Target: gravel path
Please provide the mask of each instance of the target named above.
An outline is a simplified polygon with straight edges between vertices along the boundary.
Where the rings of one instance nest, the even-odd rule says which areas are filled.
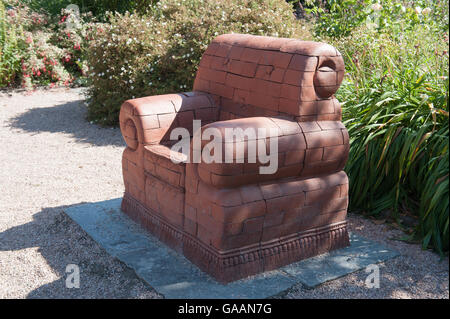
[[[109,255],[63,212],[64,207],[85,202],[101,201],[121,196],[123,192],[121,172],[121,154],[124,146],[119,129],[101,128],[86,121],[82,89],[55,89],[38,91],[31,94],[20,92],[0,93],[0,164],[0,298],[161,298],[154,290],[136,276],[133,270]],[[449,298],[449,261],[429,251],[422,251],[418,245],[412,245],[389,239],[402,234],[386,225],[377,225],[358,216],[351,215],[349,219],[351,230],[378,241],[401,252],[402,256],[380,265],[381,280],[379,289],[369,289],[365,287],[366,272],[360,271],[310,290],[298,285],[283,297],[292,298]],[[65,271],[68,264],[80,265],[81,277],[81,288],[68,290],[65,285],[66,275]]]

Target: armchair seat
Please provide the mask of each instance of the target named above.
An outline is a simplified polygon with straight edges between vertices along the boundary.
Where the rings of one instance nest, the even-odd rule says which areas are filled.
[[[122,162],[125,191],[121,209],[162,241],[219,281],[225,283],[284,266],[290,263],[349,245],[346,220],[348,201],[348,179],[343,169],[348,158],[349,146],[349,135],[341,121],[341,107],[334,94],[341,84],[345,72],[342,56],[334,47],[323,43],[239,34],[226,34],[215,38],[202,56],[192,92],[145,97],[125,101],[121,108],[119,119],[122,133],[127,146],[123,154]],[[183,149],[178,149],[179,128],[189,140]],[[201,120],[200,127],[195,126],[193,120]]]

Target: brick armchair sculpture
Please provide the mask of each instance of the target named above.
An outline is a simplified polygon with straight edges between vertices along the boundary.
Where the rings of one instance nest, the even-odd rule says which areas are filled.
[[[349,241],[346,226],[348,180],[343,168],[347,159],[349,148],[349,139],[347,131],[341,122],[341,107],[333,95],[341,83],[344,73],[343,59],[335,48],[327,44],[289,39],[232,34],[215,37],[202,57],[192,92],[140,98],[126,101],[122,106],[120,114],[120,125],[127,147],[123,154],[123,173],[125,188],[121,209],[162,241],[184,255],[201,269],[224,283],[283,266],[293,262],[348,245]],[[227,127],[276,129],[278,141],[278,170],[272,174],[260,174],[258,168],[264,164],[243,162],[223,163],[194,163],[183,154],[172,150],[170,136],[172,129],[178,127],[187,128],[192,136],[194,118],[202,121],[202,131],[209,127],[222,131]],[[223,147],[242,143],[246,147],[248,140],[224,140]],[[173,163],[172,158],[178,159],[180,163]]]

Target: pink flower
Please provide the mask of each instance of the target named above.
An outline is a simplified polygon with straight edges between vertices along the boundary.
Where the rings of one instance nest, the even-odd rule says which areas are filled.
[[[31,36],[28,36],[25,41],[28,45],[29,44],[33,42],[33,40]]]

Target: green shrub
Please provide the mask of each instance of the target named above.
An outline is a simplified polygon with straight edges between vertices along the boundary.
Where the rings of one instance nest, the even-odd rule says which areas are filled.
[[[191,90],[200,58],[211,40],[217,35],[232,32],[289,37],[298,36],[304,38],[309,38],[307,31],[302,29],[293,16],[292,7],[284,1],[262,0],[247,0],[243,1],[233,0],[161,0],[149,15],[142,17],[135,14],[114,14],[109,17],[110,24],[98,25],[96,39],[90,47],[88,57],[91,86],[88,93],[88,119],[107,125],[117,125],[120,106],[128,98]]]
[[[338,99],[342,101],[344,122],[349,131],[351,144],[349,160],[346,167],[350,180],[350,209],[363,211],[368,214],[376,215],[383,211],[391,211],[391,217],[396,220],[400,213],[418,216],[419,224],[411,238],[421,239],[424,248],[431,247],[442,253],[448,251],[449,239],[448,161],[449,157],[448,95],[449,83],[448,31],[441,27],[449,17],[433,18],[436,13],[433,8],[430,12],[420,13],[419,24],[406,15],[394,26],[379,28],[365,24],[353,30],[349,36],[338,39],[329,39],[342,53],[346,61],[347,75],[338,93]]]

